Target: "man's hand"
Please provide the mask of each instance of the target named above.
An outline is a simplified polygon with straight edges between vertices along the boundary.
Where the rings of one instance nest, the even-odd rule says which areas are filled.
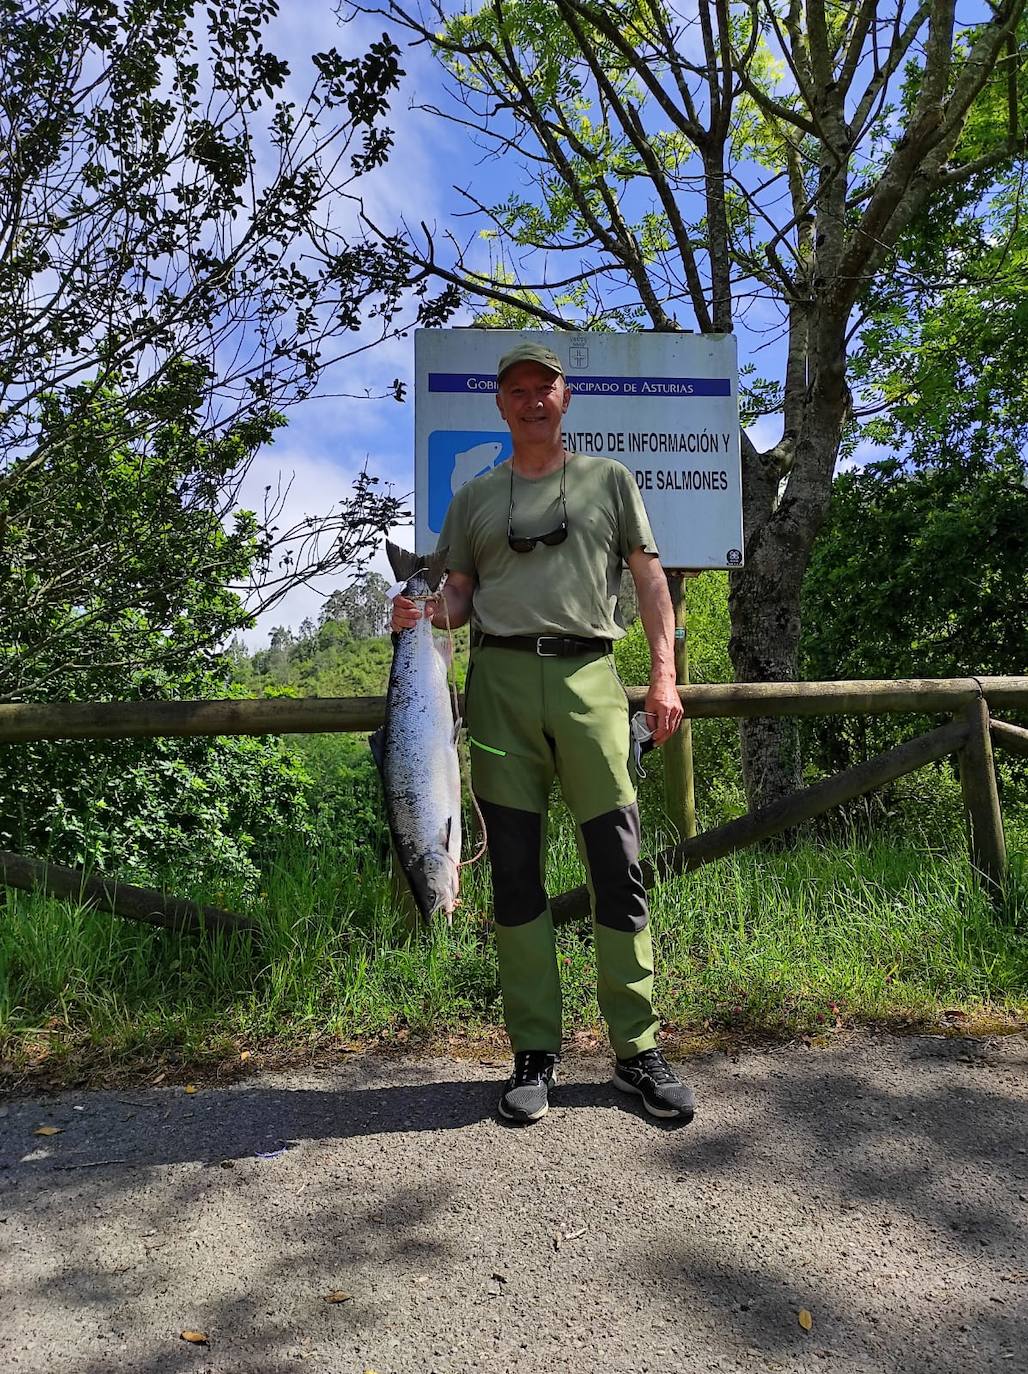
[[[475,582],[471,576],[450,570],[436,595],[423,602],[417,602],[401,595],[394,598],[390,629],[396,632],[416,626],[422,618],[430,618],[435,628],[454,630],[467,623],[471,615],[473,594]]]
[[[647,693],[644,706],[645,711],[652,714],[656,721],[653,738],[654,745],[659,746],[666,742],[678,729],[683,719],[683,710],[678,691],[673,679],[662,677],[656,681],[651,681]]]
[[[393,600],[392,604],[391,631],[396,632],[414,627],[424,617],[431,618],[435,611],[438,603],[435,597],[424,602],[416,602],[399,594]]]

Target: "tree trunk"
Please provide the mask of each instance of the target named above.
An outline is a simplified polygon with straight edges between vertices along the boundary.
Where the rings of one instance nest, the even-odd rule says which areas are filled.
[[[761,455],[743,438],[743,506],[746,564],[730,576],[730,654],[737,681],[784,681],[797,679],[801,625],[800,604],[802,586],[811,550],[826,513],[848,399],[845,377],[845,337],[839,322],[820,319],[813,327],[820,364],[804,395],[787,397],[786,413],[798,416],[797,430],[788,429],[779,446]],[[769,805],[800,786],[802,769],[797,721],[778,718],[756,718],[741,723],[743,777],[749,809]]]
[[[758,569],[744,569],[730,575],[729,607],[731,618],[730,654],[737,681],[767,682],[795,680],[797,671],[800,624],[798,582],[802,581],[803,566],[797,567],[798,555],[793,552],[791,568],[783,566],[777,576]],[[743,780],[750,811],[769,804],[800,787],[801,767],[798,720],[794,718],[760,717],[740,721]]]

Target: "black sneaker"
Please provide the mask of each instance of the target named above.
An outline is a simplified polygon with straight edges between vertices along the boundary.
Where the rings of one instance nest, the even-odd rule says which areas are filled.
[[[499,1114],[507,1120],[524,1123],[531,1123],[541,1118],[548,1111],[548,1091],[555,1079],[555,1066],[559,1058],[556,1053],[540,1051],[521,1051],[514,1055],[514,1070],[507,1083],[498,1105]]]
[[[685,1123],[691,1121],[694,1113],[695,1101],[692,1089],[680,1081],[661,1051],[655,1048],[643,1051],[626,1060],[617,1059],[612,1082],[620,1090],[641,1096],[647,1111],[656,1117],[677,1119]]]

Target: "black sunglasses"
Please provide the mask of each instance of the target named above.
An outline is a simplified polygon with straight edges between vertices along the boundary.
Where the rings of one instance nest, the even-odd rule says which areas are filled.
[[[538,542],[551,547],[561,544],[566,540],[568,533],[567,511],[565,493],[566,455],[565,451],[561,478],[560,495],[563,511],[563,518],[560,525],[547,533],[532,537],[515,535],[512,529],[512,520],[514,505],[513,479],[514,475],[513,460],[511,460],[510,479],[510,502],[508,520],[507,543],[512,550],[519,553],[531,552]]]

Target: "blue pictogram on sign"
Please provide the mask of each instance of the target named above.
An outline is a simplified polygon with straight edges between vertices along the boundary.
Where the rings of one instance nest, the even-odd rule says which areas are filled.
[[[434,533],[439,534],[453,494],[465,484],[511,456],[512,444],[509,431],[466,431],[438,430],[429,434],[427,471],[428,491],[428,527]]]

